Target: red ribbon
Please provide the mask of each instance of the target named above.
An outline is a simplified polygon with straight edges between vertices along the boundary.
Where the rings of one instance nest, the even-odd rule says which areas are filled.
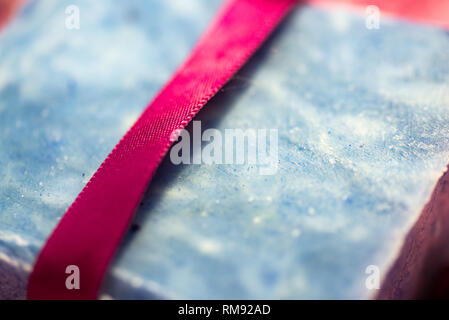
[[[213,23],[194,49],[191,55],[157,96],[109,155],[63,217],[40,252],[29,280],[28,299],[95,299],[107,268],[153,175],[156,169],[172,143],[170,136],[175,130],[184,128],[195,115],[243,64],[296,2],[295,0],[228,0]],[[312,3],[328,5],[346,3],[359,6],[378,5],[381,12],[442,26],[449,27],[449,2],[434,0],[413,1],[409,0],[308,0]],[[81,281],[79,290],[66,289],[66,268],[73,264],[79,268]]]
[[[200,40],[187,60],[144,111],[137,121],[112,151],[67,211],[41,250],[29,279],[28,292],[28,299],[95,299],[108,266],[125,233],[144,192],[162,159],[173,142],[170,137],[175,130],[184,128],[195,115],[217,92],[244,63],[297,1],[291,0],[230,0],[225,4],[212,24]],[[72,265],[78,266],[80,273],[80,288],[69,290],[66,286],[66,268]]]

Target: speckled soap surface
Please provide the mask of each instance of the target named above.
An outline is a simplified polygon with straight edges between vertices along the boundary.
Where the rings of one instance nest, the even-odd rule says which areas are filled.
[[[343,11],[331,11],[304,6],[297,8],[242,70],[199,114],[203,129],[250,128],[277,129],[279,134],[279,163],[276,175],[260,175],[256,165],[174,165],[165,159],[143,200],[131,229],[107,275],[101,294],[117,298],[369,298],[375,293],[365,288],[366,266],[375,265],[385,274],[410,226],[425,203],[449,159],[449,35],[441,29],[382,18],[379,30],[366,30],[363,16]],[[23,297],[29,271],[39,250],[59,219],[107,155],[157,91],[186,56],[219,7],[220,1],[86,1],[76,1],[80,11],[80,30],[68,30],[64,26],[68,1],[44,0],[30,2],[0,36],[0,279],[1,297]]]

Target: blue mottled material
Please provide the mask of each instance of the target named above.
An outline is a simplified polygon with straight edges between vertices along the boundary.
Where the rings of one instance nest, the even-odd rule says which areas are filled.
[[[173,165],[166,159],[159,170],[138,211],[134,224],[108,274],[102,291],[105,297],[124,298],[178,297],[183,298],[369,298],[374,292],[365,288],[367,265],[378,265],[383,276],[394,257],[404,236],[429,196],[449,157],[449,34],[439,29],[400,21],[383,19],[379,30],[367,30],[363,17],[352,13],[300,7],[286,20],[262,49],[198,116],[203,122],[203,128],[275,128],[279,130],[279,169],[275,175],[261,176],[257,167],[248,165]],[[23,298],[27,276],[38,251],[56,223],[106,156],[152,97],[186,56],[219,7],[219,1],[86,1],[76,1],[81,13],[81,30],[67,30],[64,26],[66,1],[42,0],[29,3],[17,18],[0,36],[0,297]]]

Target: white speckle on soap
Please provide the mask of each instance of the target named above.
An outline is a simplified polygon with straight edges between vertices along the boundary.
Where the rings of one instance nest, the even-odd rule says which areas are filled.
[[[134,114],[130,114],[124,117],[122,121],[122,127],[125,131],[126,130],[130,129],[133,124],[134,124],[138,117],[138,114],[136,113],[132,113]]]
[[[5,254],[0,252],[0,261],[6,262],[9,265],[23,270],[29,272],[32,270],[31,265],[23,262],[19,260],[12,258]]]
[[[348,16],[345,11],[339,10],[332,10],[331,19],[335,28],[335,30],[339,32],[340,33],[344,33],[348,30],[350,26],[350,22]]]
[[[221,247],[219,243],[215,241],[211,240],[207,239],[209,240],[204,240],[200,241],[199,246],[199,250],[204,253],[209,254],[211,254],[219,252],[221,249]]]
[[[259,224],[261,222],[261,218],[259,217],[254,217],[253,220],[254,225],[255,224]]]
[[[296,238],[300,236],[301,232],[299,229],[294,229],[291,233],[292,237]]]
[[[18,234],[14,234],[1,231],[0,232],[0,239],[5,242],[12,242],[19,246],[24,247],[29,246],[30,244],[30,243],[19,235]]]

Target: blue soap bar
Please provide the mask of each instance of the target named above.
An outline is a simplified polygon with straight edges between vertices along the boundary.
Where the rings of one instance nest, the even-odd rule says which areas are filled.
[[[139,208],[134,221],[106,277],[102,292],[104,298],[305,298],[320,299],[369,298],[376,292],[366,284],[368,266],[378,267],[382,278],[395,257],[404,237],[425,203],[449,159],[449,34],[440,29],[398,20],[382,18],[379,29],[366,29],[364,16],[345,11],[301,6],[294,11],[247,64],[198,115],[203,129],[276,129],[278,133],[278,159],[276,173],[261,176],[258,164],[173,164],[167,156],[158,170]],[[55,225],[101,163],[147,104],[187,55],[216,12],[220,1],[77,1],[80,14],[80,29],[68,29],[65,25],[67,1],[44,0],[30,2],[0,36],[0,297],[24,298],[27,278],[37,254]]]

